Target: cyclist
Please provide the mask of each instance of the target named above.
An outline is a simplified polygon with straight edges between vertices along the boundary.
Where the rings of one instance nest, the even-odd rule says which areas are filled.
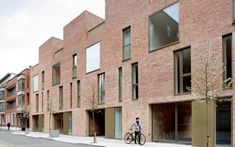
[[[133,129],[135,133],[135,139],[134,140],[136,145],[137,136],[138,138],[138,142],[140,145],[140,139],[141,129],[142,129],[139,121],[139,117],[136,117],[136,121],[132,124],[131,129]]]

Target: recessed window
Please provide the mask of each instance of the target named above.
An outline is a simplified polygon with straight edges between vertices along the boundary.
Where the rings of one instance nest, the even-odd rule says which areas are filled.
[[[60,74],[61,76],[60,69],[60,63],[56,63],[58,64],[53,65],[52,70],[52,84],[55,85],[60,83]]]
[[[70,108],[72,108],[72,104],[73,92],[73,86],[71,82],[70,85]]]
[[[233,19],[235,22],[235,0],[233,0]]]
[[[104,103],[105,101],[105,74],[103,73],[104,74],[99,74],[98,77],[98,102],[100,103]]]
[[[39,94],[36,94],[36,112],[39,112]]]
[[[33,76],[33,92],[37,92],[39,89],[39,79],[38,75],[34,75],[36,76]]]
[[[131,58],[131,27],[129,27],[123,30],[123,60],[126,60]]]
[[[122,73],[122,68],[121,66],[118,70],[118,77],[119,81],[118,79],[119,83],[119,102],[123,101],[122,100],[122,87],[123,83],[122,85],[123,78]]]
[[[73,58],[72,61],[72,67],[73,65],[72,70],[72,77],[75,78],[77,77],[77,54],[74,54],[72,58]]]
[[[132,99],[138,99],[138,63],[134,63],[133,65],[132,63]]]
[[[49,111],[50,107],[50,94],[48,89],[47,91],[47,111]]]
[[[152,51],[160,48],[173,43],[179,41],[179,2],[177,2],[165,8],[150,16],[149,21],[149,40],[149,50]]]
[[[77,81],[77,107],[80,107],[80,81]]]
[[[185,93],[190,92],[191,84],[191,57],[190,48],[186,48],[186,49],[181,50],[174,53],[175,75],[175,93],[177,94],[181,93]]]
[[[45,74],[44,76],[45,72],[43,70],[42,73],[42,77],[41,81],[42,85],[42,91],[44,88],[45,82],[44,84],[45,80]]]
[[[229,83],[230,81],[228,79],[232,78],[232,35],[226,35],[228,36],[224,36],[223,39],[223,55],[224,71],[224,81],[225,81],[227,82],[223,84],[225,84],[225,88]]]
[[[63,108],[63,86],[60,86],[59,89],[59,110],[62,110]]]
[[[100,42],[97,43],[86,49],[86,73],[88,73],[96,70],[100,68]]]

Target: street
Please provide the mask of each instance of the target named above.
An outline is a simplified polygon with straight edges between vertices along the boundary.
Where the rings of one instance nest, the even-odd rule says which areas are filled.
[[[27,137],[22,135],[16,135],[12,134],[8,131],[6,131],[0,130],[0,147],[92,147],[91,145],[77,144],[73,144],[60,142],[48,139],[38,138]]]

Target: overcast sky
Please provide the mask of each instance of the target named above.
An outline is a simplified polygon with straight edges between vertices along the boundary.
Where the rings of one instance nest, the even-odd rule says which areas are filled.
[[[105,6],[104,0],[0,0],[0,80],[7,72],[18,73],[30,65],[34,65],[38,63],[38,47],[42,44],[48,39],[52,36],[63,39],[63,27],[85,10],[87,10],[103,18],[105,14],[104,10]]]

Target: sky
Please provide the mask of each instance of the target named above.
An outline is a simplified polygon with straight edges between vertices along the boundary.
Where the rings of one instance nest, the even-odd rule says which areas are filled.
[[[0,0],[0,79],[9,72],[14,73],[18,73],[25,69],[38,63],[38,49],[40,45],[41,45],[52,36],[63,39],[63,27],[71,21],[85,10],[87,10],[103,18],[105,17],[105,0]]]

